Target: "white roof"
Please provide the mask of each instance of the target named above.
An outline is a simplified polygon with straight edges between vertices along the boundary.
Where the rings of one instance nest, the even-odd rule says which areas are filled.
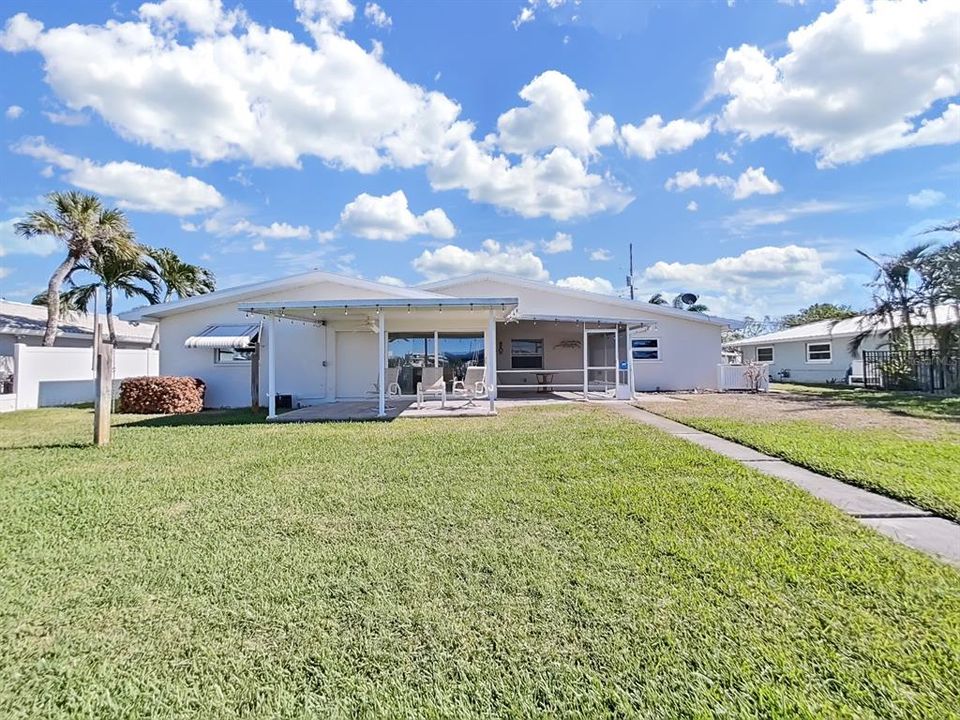
[[[659,316],[724,326],[729,324],[728,320],[666,306],[655,305],[644,301],[626,299],[600,293],[558,286],[551,283],[531,280],[503,273],[489,272],[481,272],[449,279],[421,284],[419,288],[437,292],[446,292],[459,285],[477,282],[491,282],[553,293],[557,295],[603,303],[618,308],[628,308]]]
[[[870,330],[882,335],[890,331],[891,325],[888,321],[875,325],[869,323],[863,315],[839,321],[831,320],[823,320],[745,339],[729,342],[724,345],[734,347],[768,345],[773,343],[823,340],[852,337]],[[935,316],[937,324],[948,324],[960,321],[957,307],[952,305],[941,305],[936,308]],[[927,315],[919,314],[914,316],[916,325],[930,324],[929,311]],[[893,326],[897,326],[902,323],[898,318]]]
[[[35,336],[42,336],[46,330],[47,310],[46,306],[27,304],[0,299],[0,334]],[[58,329],[58,336],[68,338],[92,339],[95,320],[93,313],[68,312],[61,318]],[[154,325],[149,323],[137,324],[115,319],[115,326],[119,342],[148,345],[152,340]],[[105,324],[105,318],[101,317],[101,322]]]

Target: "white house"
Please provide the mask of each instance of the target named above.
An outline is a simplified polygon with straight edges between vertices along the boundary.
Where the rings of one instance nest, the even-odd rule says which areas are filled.
[[[725,348],[739,348],[744,362],[754,361],[768,363],[770,377],[802,383],[863,383],[862,352],[889,348],[891,324],[887,322],[874,325],[860,315],[840,321],[823,320],[749,338],[726,343]],[[957,307],[950,305],[936,307],[936,321],[938,325],[957,323],[959,319]],[[921,332],[917,336],[918,347],[930,347],[933,339]],[[922,327],[931,323],[931,318],[919,313],[914,319],[915,327]],[[850,349],[851,340],[866,333],[858,349]],[[892,325],[899,326],[899,320]]]
[[[716,388],[723,321],[695,313],[491,273],[480,274],[405,288],[316,271],[272,281],[242,286],[170,303],[139,308],[121,316],[128,321],[160,322],[160,374],[199,376],[207,385],[206,405],[213,407],[245,406],[251,403],[251,387],[260,386],[259,398],[275,416],[278,405],[297,407],[346,400],[379,398],[381,410],[391,374],[403,395],[412,395],[425,367],[441,367],[448,383],[462,378],[466,366],[483,366],[492,410],[497,393],[575,391],[597,398],[638,391]]]

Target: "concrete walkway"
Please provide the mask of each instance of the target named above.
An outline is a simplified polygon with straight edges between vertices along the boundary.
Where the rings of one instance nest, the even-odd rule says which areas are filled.
[[[611,403],[610,407],[621,414],[718,453],[768,475],[793,483],[813,495],[828,502],[866,525],[906,545],[935,556],[960,568],[960,525],[912,506],[810,471],[736,443],[693,428],[625,403]]]

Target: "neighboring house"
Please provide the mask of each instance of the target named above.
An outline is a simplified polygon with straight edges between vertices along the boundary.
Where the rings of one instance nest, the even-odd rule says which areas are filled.
[[[13,356],[15,344],[21,343],[32,346],[40,346],[46,328],[47,310],[45,306],[27,304],[0,299],[0,356]],[[95,318],[92,313],[87,314],[71,312],[65,314],[61,319],[54,347],[92,347]],[[132,323],[116,319],[115,324],[117,331],[117,348],[144,348],[151,344],[153,333],[153,325],[148,323]],[[106,332],[105,319],[101,318],[105,336]]]
[[[743,362],[768,362],[770,375],[775,381],[780,379],[803,383],[863,383],[862,352],[888,349],[891,325],[888,321],[874,326],[861,315],[841,321],[825,320],[798,326],[741,340],[725,343],[725,349],[736,348],[741,352]],[[936,309],[937,325],[956,323],[960,320],[956,306],[942,305]],[[917,348],[933,347],[932,338],[921,331],[916,334]],[[856,351],[850,348],[851,340],[869,331]],[[920,327],[930,322],[929,318],[919,314],[914,320],[915,326]],[[898,320],[893,326],[901,325]]]
[[[633,391],[716,388],[724,321],[700,314],[489,273],[404,288],[318,271],[224,290],[171,303],[144,307],[121,315],[126,320],[160,322],[160,374],[189,375],[204,379],[208,407],[248,406],[253,392],[252,362],[258,362],[259,402],[272,405],[279,396],[294,407],[343,400],[381,398],[388,365],[403,395],[412,395],[425,365],[443,367],[448,384],[462,377],[466,365],[485,366],[486,381],[496,392],[568,390],[592,393],[598,397]]]

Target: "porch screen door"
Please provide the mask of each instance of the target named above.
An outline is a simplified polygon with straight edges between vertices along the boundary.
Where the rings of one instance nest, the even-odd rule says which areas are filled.
[[[593,397],[606,398],[615,396],[618,370],[618,343],[617,330],[613,328],[587,329],[585,353],[586,364],[585,385],[584,391],[587,396]]]

